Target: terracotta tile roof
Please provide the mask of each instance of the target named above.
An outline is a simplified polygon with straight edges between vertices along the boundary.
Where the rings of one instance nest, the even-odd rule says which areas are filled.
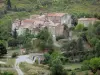
[[[59,16],[60,17],[66,14],[67,13],[48,13],[47,16]]]
[[[19,27],[24,28],[30,28],[31,25],[29,25],[25,24],[27,25],[22,25]]]
[[[41,16],[39,15],[31,15],[30,18],[32,19],[34,19]]]
[[[92,20],[90,21],[95,21],[99,19],[96,18],[81,18],[77,20],[84,20],[87,21],[85,20],[89,21]]]
[[[25,23],[33,23],[35,21],[31,19],[27,19],[22,21]]]

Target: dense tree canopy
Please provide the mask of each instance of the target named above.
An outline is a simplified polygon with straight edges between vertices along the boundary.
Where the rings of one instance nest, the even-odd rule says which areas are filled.
[[[7,50],[2,41],[0,41],[0,57],[6,54],[7,54]]]

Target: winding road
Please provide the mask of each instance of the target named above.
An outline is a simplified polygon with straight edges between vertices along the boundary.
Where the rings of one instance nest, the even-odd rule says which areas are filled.
[[[24,75],[24,74],[21,70],[19,66],[20,63],[22,62],[26,62],[30,64],[32,64],[36,61],[35,60],[31,61],[33,60],[29,59],[29,55],[21,55],[23,56],[18,56],[18,58],[16,60],[15,64],[15,68],[18,74],[19,75]],[[35,57],[34,59],[36,59]]]
[[[18,57],[15,62],[15,68],[18,74],[19,75],[24,75],[24,74],[21,70],[19,66],[20,63],[22,62],[26,62],[30,64],[34,64],[34,63],[36,60],[37,59],[41,60],[40,59],[37,55],[42,55],[44,54],[34,53],[36,54],[32,54],[34,55],[34,59],[33,60],[28,57],[31,55],[24,55],[18,56]],[[40,60],[39,63],[40,65]]]

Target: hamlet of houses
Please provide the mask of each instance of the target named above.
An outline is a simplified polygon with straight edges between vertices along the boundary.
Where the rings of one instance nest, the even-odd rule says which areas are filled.
[[[16,29],[19,36],[20,35],[24,34],[24,33],[27,28],[29,30],[31,34],[38,34],[40,30],[45,29],[43,28],[47,27],[50,33],[54,36],[60,36],[64,34],[64,24],[67,25],[68,29],[69,28],[71,27],[75,25],[72,24],[72,19],[70,14],[64,13],[46,13],[42,15],[31,15],[30,18],[21,20],[17,19],[13,22],[12,26],[12,30],[13,32],[15,28]],[[93,18],[81,18],[79,19],[78,20],[78,24],[84,24],[85,27],[88,27],[89,24],[95,24],[93,23],[99,19]]]

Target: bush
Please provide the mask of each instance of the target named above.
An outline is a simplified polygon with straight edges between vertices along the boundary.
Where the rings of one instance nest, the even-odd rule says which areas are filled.
[[[56,39],[57,41],[61,39],[64,39],[64,36],[57,36]]]
[[[52,61],[52,64],[50,69],[52,73],[51,75],[67,75],[67,71],[63,69],[62,62],[58,59],[54,59],[56,60]]]
[[[67,71],[72,71],[72,69],[67,69]]]
[[[81,71],[81,68],[76,68],[73,70],[80,71]]]
[[[0,75],[15,75],[13,73],[9,72],[0,72]]]
[[[49,64],[50,56],[50,55],[51,54],[47,53],[45,54],[44,55],[45,59],[44,60],[44,64]]]
[[[84,69],[87,70],[85,69],[91,70],[91,72],[95,74],[99,69],[100,71],[100,58],[94,57],[96,58],[93,58],[89,60],[85,60],[83,63],[83,69]]]
[[[72,70],[71,75],[75,75],[77,74],[73,71]]]
[[[89,60],[85,60],[83,63],[83,65],[81,67],[82,70],[89,70]]]
[[[19,53],[15,52],[13,53],[12,54],[12,58],[15,58],[19,55],[17,54]]]
[[[88,75],[88,72],[86,72],[85,75]]]

